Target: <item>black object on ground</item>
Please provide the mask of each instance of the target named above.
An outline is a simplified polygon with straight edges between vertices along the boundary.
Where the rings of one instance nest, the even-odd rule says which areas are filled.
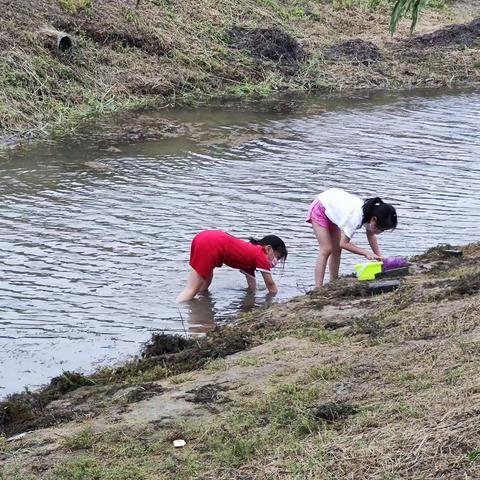
[[[443,252],[446,256],[451,257],[459,257],[463,256],[463,252],[461,250],[447,249],[448,250],[443,250]]]
[[[373,295],[378,294],[390,292],[399,288],[400,286],[400,281],[398,280],[389,280],[391,281],[369,282],[369,285],[370,291]]]
[[[376,274],[375,275],[375,279],[390,278],[394,277],[405,276],[409,274],[409,267],[407,266],[408,267],[403,267],[380,272]]]

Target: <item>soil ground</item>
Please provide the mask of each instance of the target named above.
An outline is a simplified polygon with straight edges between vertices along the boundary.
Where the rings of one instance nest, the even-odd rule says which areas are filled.
[[[213,96],[237,96],[268,95],[276,91],[344,92],[355,89],[404,89],[445,86],[477,86],[480,79],[479,30],[480,2],[435,0],[422,15],[415,36],[409,35],[409,21],[402,21],[394,38],[388,32],[391,4],[383,1],[351,0],[320,1],[308,0],[230,0],[193,2],[188,0],[0,0],[0,141],[6,143],[47,133],[61,133],[74,127],[81,117],[146,106],[206,101]],[[62,32],[68,39],[62,38],[60,50],[52,39],[51,31]]]
[[[480,244],[461,247],[462,257],[452,256],[451,247],[439,247],[411,260],[410,275],[400,278],[400,288],[390,293],[372,296],[368,284],[348,277],[289,301],[240,316],[234,324],[215,330],[202,339],[185,339],[156,334],[138,359],[115,369],[103,370],[88,378],[69,374],[55,379],[42,393],[14,396],[2,404],[1,428],[6,434],[0,442],[1,479],[292,479],[401,479],[474,479],[480,476],[479,410],[480,388],[478,369],[480,362]],[[175,448],[172,441],[180,439],[187,443],[183,448]]]

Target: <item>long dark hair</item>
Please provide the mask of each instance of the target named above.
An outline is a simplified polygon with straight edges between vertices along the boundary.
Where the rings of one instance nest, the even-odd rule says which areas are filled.
[[[249,238],[250,243],[263,246],[270,245],[274,251],[280,253],[279,259],[285,261],[288,255],[288,251],[285,244],[281,238],[275,235],[267,235],[260,239],[256,239],[252,237]]]
[[[386,203],[379,197],[373,197],[365,200],[362,208],[363,214],[362,224],[370,222],[373,217],[377,217],[377,226],[383,230],[394,230],[397,225],[397,214],[395,208],[390,204]]]

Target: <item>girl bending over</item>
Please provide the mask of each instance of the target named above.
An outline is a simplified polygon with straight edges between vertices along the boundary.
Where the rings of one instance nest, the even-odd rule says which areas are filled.
[[[190,261],[191,270],[188,277],[186,286],[175,301],[179,303],[193,299],[196,294],[207,290],[213,278],[213,271],[215,267],[220,267],[224,264],[228,266],[239,270],[245,274],[248,287],[252,290],[256,289],[256,283],[255,272],[260,270],[269,293],[276,294],[278,290],[270,271],[280,260],[285,261],[288,253],[284,242],[278,237],[274,235],[268,235],[259,240],[252,238],[248,242],[235,237],[225,232],[216,230],[201,231],[192,239]]]
[[[327,260],[329,264],[330,280],[337,278],[339,270],[342,248],[355,254],[361,255],[370,260],[381,260],[381,255],[376,236],[385,231],[395,229],[397,225],[397,216],[395,208],[391,205],[383,202],[381,198],[377,197],[364,200],[340,189],[332,188],[319,194],[315,200],[311,203],[306,220],[311,223],[320,248],[315,268],[315,285],[320,288],[323,284]],[[364,249],[351,242],[354,233],[363,226],[365,227],[367,238],[372,251]]]

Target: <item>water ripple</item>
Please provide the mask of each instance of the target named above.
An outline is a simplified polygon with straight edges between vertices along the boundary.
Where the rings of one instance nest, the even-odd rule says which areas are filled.
[[[94,139],[75,145],[66,143],[36,149],[0,164],[4,180],[0,189],[3,206],[0,216],[0,261],[4,275],[0,284],[2,317],[0,390],[3,394],[45,381],[62,370],[90,369],[95,365],[133,355],[154,330],[184,333],[210,315],[210,321],[225,321],[232,313],[263,303],[262,290],[252,299],[244,290],[244,278],[230,269],[221,269],[215,277],[207,311],[196,312],[174,306],[173,299],[182,286],[188,270],[188,257],[191,237],[201,229],[220,228],[244,238],[274,233],[284,237],[291,250],[283,275],[277,275],[282,300],[303,292],[313,286],[313,267],[317,250],[311,228],[303,221],[309,203],[319,191],[335,185],[364,197],[380,195],[398,206],[399,229],[379,239],[385,255],[412,255],[439,243],[464,243],[478,240],[480,233],[480,139],[478,134],[480,94],[467,95],[370,97],[327,103],[310,98],[299,101],[298,109],[287,113],[244,112],[230,117],[221,111],[205,110],[203,138],[212,138],[210,147],[190,141],[164,144],[122,145],[122,154],[112,155],[95,148]],[[349,274],[358,258],[345,253],[341,271]],[[101,161],[109,171],[96,171],[83,167],[85,160]],[[169,113],[190,122],[188,112]],[[360,233],[354,240],[367,245]],[[191,113],[197,123],[202,113]]]

